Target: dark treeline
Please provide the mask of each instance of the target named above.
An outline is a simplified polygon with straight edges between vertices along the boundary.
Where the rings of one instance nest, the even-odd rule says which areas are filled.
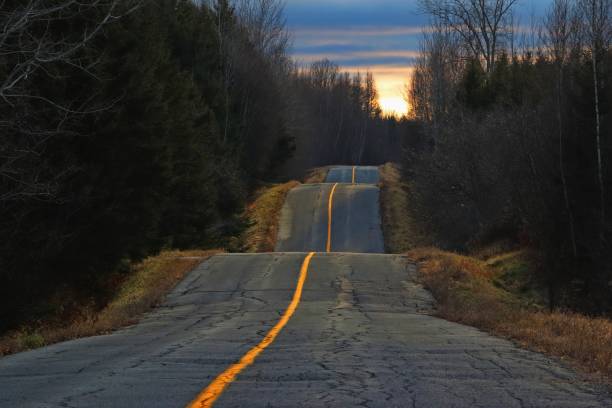
[[[298,70],[296,80],[297,93],[303,104],[304,113],[307,118],[307,136],[297,140],[299,148],[293,164],[303,168],[332,164],[352,164],[371,165],[380,164],[390,160],[399,160],[401,156],[401,135],[405,134],[406,122],[395,118],[384,116],[378,103],[378,96],[373,77],[371,73],[351,75],[341,71],[337,65],[327,60],[313,63],[308,69]]]
[[[383,118],[374,103],[372,77],[349,78],[323,62],[303,71],[287,55],[289,37],[285,28],[282,5],[276,0],[221,0],[205,3],[182,0],[104,0],[77,2],[66,0],[6,1],[0,4],[0,308],[0,328],[7,328],[17,322],[49,311],[32,307],[46,304],[45,299],[67,290],[87,297],[104,292],[128,263],[165,248],[187,248],[223,245],[222,237],[235,233],[237,217],[257,183],[303,172],[307,166],[341,161],[378,162],[387,154],[378,143],[367,142],[375,128],[391,140],[395,121]],[[337,78],[325,83],[329,78],[318,73],[322,65],[335,70]],[[340,120],[331,105],[341,101]]]
[[[612,69],[610,0],[555,0],[541,22],[520,31],[512,12],[515,0],[495,0],[480,2],[451,0],[447,1],[421,1],[423,8],[432,15],[432,25],[424,36],[421,54],[409,93],[415,118],[424,124],[425,141],[418,154],[406,162],[415,183],[422,210],[426,212],[440,242],[446,247],[462,249],[508,237],[538,250],[539,270],[537,278],[548,291],[551,307],[567,307],[591,313],[610,313],[612,309],[612,209],[610,193],[612,189],[612,115]],[[487,25],[478,19],[498,22]]]

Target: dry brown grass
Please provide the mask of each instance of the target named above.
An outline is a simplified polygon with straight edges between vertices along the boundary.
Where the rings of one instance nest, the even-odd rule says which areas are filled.
[[[392,253],[402,253],[407,251],[412,248],[425,244],[424,235],[416,220],[410,201],[410,187],[402,178],[399,165],[388,163],[379,167],[380,177],[380,203],[383,233],[387,252]]]
[[[304,180],[304,184],[316,184],[325,182],[329,169],[333,166],[322,166],[324,167],[319,167],[311,169],[308,171]]]
[[[519,296],[495,285],[495,279],[499,277],[502,263],[515,257],[511,254],[486,261],[443,251],[433,248],[423,248],[410,251],[409,256],[420,263],[420,277],[428,289],[432,292],[438,303],[438,314],[446,319],[474,326],[515,341],[525,347],[565,360],[583,371],[607,382],[612,382],[612,321],[604,318],[594,318],[573,313],[547,312],[529,305]]]
[[[263,187],[257,194],[255,201],[247,207],[245,217],[250,225],[242,235],[243,249],[246,252],[270,252],[274,251],[277,236],[280,213],[286,197],[290,190],[300,184],[298,181],[291,181],[286,183]]]
[[[72,339],[106,333],[136,322],[142,314],[147,312],[160,303],[168,292],[188,273],[204,260],[221,251],[217,250],[192,250],[190,251],[163,251],[159,255],[150,257],[132,267],[132,271],[124,282],[119,285],[119,289],[116,295],[102,310],[96,310],[90,305],[83,305],[82,309],[79,314],[67,322],[54,319],[31,326],[23,327],[0,338],[0,356]]]

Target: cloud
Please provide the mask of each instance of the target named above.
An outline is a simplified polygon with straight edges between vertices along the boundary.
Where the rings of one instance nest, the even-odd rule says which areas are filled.
[[[294,35],[293,55],[302,65],[325,58],[335,62],[344,70],[352,73],[369,71],[373,73],[379,91],[381,104],[390,110],[394,107],[405,106],[403,99],[403,89],[410,78],[414,61],[418,54],[419,42],[423,28],[427,26],[429,17],[418,10],[417,0],[287,0],[285,11],[289,28]],[[539,16],[551,0],[521,0],[517,10],[520,20],[519,32],[528,34],[530,15]]]
[[[416,48],[421,34],[421,27],[374,27],[370,26],[364,27],[347,26],[347,27],[324,28],[322,27],[296,28],[292,29],[294,40],[294,49],[299,52],[314,47],[354,47],[383,49],[410,48]]]
[[[294,34],[301,38],[314,37],[334,38],[349,35],[355,37],[403,36],[410,35],[418,35],[422,33],[423,28],[420,26],[398,26],[394,27],[378,26],[353,26],[350,25],[341,27],[314,27],[310,26],[302,27],[294,27],[291,29]]]
[[[424,16],[417,12],[416,0],[309,0],[305,1],[289,0],[286,4],[286,10],[289,24],[294,27],[303,26],[325,27],[329,28],[338,27],[371,25],[388,26],[420,26]]]
[[[295,54],[294,57],[300,65],[307,65],[315,61],[325,59],[329,59],[344,68],[357,67],[377,66],[386,65],[399,65],[410,66],[418,55],[418,52],[407,50],[391,50],[387,51],[361,51],[337,53],[313,53]]]

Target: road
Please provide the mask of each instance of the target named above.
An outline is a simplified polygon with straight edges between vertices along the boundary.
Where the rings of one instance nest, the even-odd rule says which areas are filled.
[[[329,225],[329,208],[330,194],[335,184],[312,184],[298,186],[289,192],[281,213],[276,249],[277,252],[294,251],[311,251],[326,252],[328,237],[327,231],[330,226],[330,250],[336,252],[384,253],[384,244],[379,215],[379,189],[375,185],[355,184],[337,184],[332,197],[332,208],[331,225]]]
[[[343,237],[344,228],[331,228],[332,252],[326,252],[328,241],[312,239],[314,255],[300,251],[309,245],[288,237],[283,245],[290,247],[290,241],[299,244],[298,252],[217,255],[202,264],[174,289],[163,305],[145,316],[141,323],[108,335],[75,340],[0,359],[0,407],[186,407],[196,398],[197,406],[238,407],[355,407],[611,407],[612,398],[602,390],[578,381],[574,373],[540,354],[519,349],[509,342],[485,334],[475,329],[432,317],[432,298],[416,281],[416,267],[401,255],[336,252],[335,246],[368,248],[365,243]],[[295,217],[309,218],[299,212],[324,212],[325,195],[336,185],[335,194],[360,194],[336,183],[313,186],[295,196],[295,203],[287,203]],[[318,194],[323,198],[311,199],[321,206],[297,205],[301,193],[306,197]],[[332,203],[332,223],[346,211]],[[330,232],[321,224],[302,237]],[[377,194],[366,193],[363,203],[369,200],[378,200]],[[303,229],[284,229],[286,236]]]
[[[377,184],[379,181],[379,172],[377,167],[373,166],[337,166],[329,169],[326,179],[326,183],[358,183]]]

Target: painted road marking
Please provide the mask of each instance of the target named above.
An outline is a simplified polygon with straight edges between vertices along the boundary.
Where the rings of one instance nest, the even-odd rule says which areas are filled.
[[[212,407],[215,402],[223,392],[236,378],[239,373],[254,362],[257,356],[271,344],[293,315],[299,304],[306,279],[311,258],[315,255],[315,252],[310,252],[303,261],[300,272],[297,284],[292,300],[279,321],[267,334],[261,342],[251,349],[236,363],[232,365],[223,372],[200,393],[187,407],[190,408],[205,408]]]
[[[336,188],[338,185],[338,183],[335,183],[331,190],[328,202],[328,232],[327,239],[326,252],[331,252],[331,236],[332,216],[333,196]]]
[[[352,171],[352,184],[355,184],[355,178],[356,166],[353,166]]]

